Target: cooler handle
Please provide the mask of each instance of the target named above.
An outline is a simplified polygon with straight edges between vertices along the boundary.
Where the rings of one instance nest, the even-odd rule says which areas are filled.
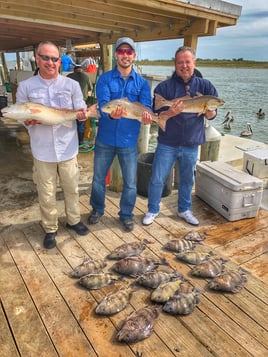
[[[254,167],[254,163],[252,163],[252,170],[251,170],[248,168],[249,164],[249,160],[247,160],[246,163],[246,170],[248,173],[249,174],[253,176]]]
[[[245,195],[243,198],[243,207],[249,207],[254,205],[255,203],[255,194],[253,193],[251,194]]]

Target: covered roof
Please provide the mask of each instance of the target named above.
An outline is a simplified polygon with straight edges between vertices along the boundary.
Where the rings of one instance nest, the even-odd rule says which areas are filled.
[[[30,50],[41,41],[49,40],[62,47],[66,47],[66,43],[73,46],[90,43],[113,44],[119,36],[131,36],[136,42],[169,39],[180,39],[189,36],[214,36],[218,28],[235,25],[241,13],[241,6],[218,0],[191,0],[187,1],[167,0],[68,0],[61,1],[55,0],[0,0],[0,51],[7,52]]]

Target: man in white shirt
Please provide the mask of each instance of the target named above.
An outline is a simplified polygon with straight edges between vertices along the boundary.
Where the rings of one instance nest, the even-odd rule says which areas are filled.
[[[34,159],[34,170],[33,179],[37,186],[42,225],[46,233],[43,243],[45,248],[50,249],[56,246],[56,238],[58,227],[58,217],[56,199],[57,177],[59,177],[60,183],[64,193],[65,207],[67,222],[66,227],[73,230],[80,235],[87,235],[89,232],[88,228],[81,222],[79,202],[79,192],[78,188],[79,178],[79,172],[77,160],[78,148],[78,142],[76,120],[72,121],[70,127],[63,125],[42,125],[36,120],[26,120],[24,123],[28,130],[30,137],[30,143],[32,152]],[[85,120],[86,104],[85,104],[79,83],[59,74],[59,70],[61,62],[57,46],[50,42],[41,42],[37,48],[36,61],[39,71],[37,75],[19,83],[16,96],[17,103],[32,102],[42,104],[49,107],[80,110],[77,116],[77,120]]]

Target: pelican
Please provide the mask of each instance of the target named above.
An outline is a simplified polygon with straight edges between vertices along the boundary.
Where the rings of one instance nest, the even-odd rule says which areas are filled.
[[[226,114],[226,115],[223,122],[220,124],[224,124],[224,129],[229,130],[231,130],[231,124],[229,123],[233,122],[234,118],[230,111]]]
[[[262,111],[262,108],[260,108],[258,112],[255,114],[259,117],[257,118],[264,118],[265,114],[266,113]]]
[[[243,130],[240,134],[241,137],[249,137],[253,135],[252,126],[251,128],[251,123],[247,123],[247,130]]]

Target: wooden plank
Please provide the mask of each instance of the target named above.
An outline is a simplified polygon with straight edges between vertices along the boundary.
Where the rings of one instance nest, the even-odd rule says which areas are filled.
[[[70,266],[67,262],[72,251],[71,249],[73,245],[77,244],[77,241],[70,237],[66,240],[66,237],[58,241],[59,248],[63,245],[68,244],[69,254],[64,257],[60,254],[47,254],[47,252],[39,249],[38,243],[35,238],[40,232],[40,227],[35,225],[34,229],[25,229],[28,239],[32,241],[33,248],[44,266],[53,280],[65,302],[69,307],[87,338],[94,347],[95,352],[87,347],[84,351],[85,355],[96,356],[106,356],[109,350],[109,356],[115,357],[120,356],[133,356],[133,352],[125,345],[121,345],[117,343],[111,344],[111,340],[114,333],[114,327],[108,319],[103,320],[97,319],[94,315],[94,310],[96,306],[96,301],[92,294],[78,285],[76,279],[72,279],[65,274],[70,270]],[[60,226],[57,240],[65,235],[64,229]],[[62,331],[61,339],[68,340],[68,333]],[[93,246],[95,239],[91,234],[88,239]],[[60,322],[65,323],[65,319],[63,315]],[[83,237],[84,241],[87,238]]]
[[[1,236],[0,244],[1,266],[0,284],[1,288],[1,302],[11,330],[16,345],[21,356],[50,356],[52,357],[57,355],[56,351],[50,339],[33,302],[28,292],[27,287],[13,261],[14,257],[10,254],[4,242],[10,247],[15,241],[19,242],[25,240],[23,233],[15,230],[12,234],[5,234]],[[18,353],[15,347],[10,344],[10,338],[6,335],[7,338],[1,346],[1,352],[10,347],[12,353],[5,354],[8,356],[16,356]],[[26,263],[22,263],[21,270],[28,268]],[[24,247],[22,243],[15,249],[23,250]],[[3,330],[1,328],[1,336]]]
[[[268,254],[266,253],[265,253],[241,265],[246,269],[247,269],[253,274],[261,280],[267,285],[268,285]],[[262,296],[263,290],[263,289],[260,291],[256,291],[256,293],[260,298],[260,293]],[[266,301],[267,299],[268,298],[266,294]]]
[[[77,322],[47,272],[23,234],[17,231],[15,231],[5,237],[5,241],[9,248],[26,285],[33,301],[38,310],[53,343],[56,347],[58,353],[63,355],[74,356],[88,356],[89,352],[93,357],[95,354],[92,347],[85,337]],[[31,238],[36,244],[39,251],[44,251],[41,246],[42,242],[39,237],[43,237],[43,231],[39,225],[33,225],[28,228],[27,233],[32,232]],[[50,252],[45,251],[47,257],[53,261],[53,257],[58,254],[56,249]],[[38,226],[39,232],[34,228]],[[19,335],[22,333],[19,330]]]
[[[232,335],[232,331],[236,330],[240,331],[241,329],[238,325],[231,320],[225,315],[224,316],[224,320],[226,324],[227,325],[231,325],[230,329],[225,329],[231,337]],[[249,337],[246,333],[242,331],[242,334],[238,335],[239,344],[242,345]],[[157,245],[155,244],[151,246],[148,246],[148,249],[154,249],[154,251],[158,249],[158,255],[160,251],[161,253],[161,245],[157,247]],[[242,355],[246,352],[240,346],[236,348],[238,348],[238,352]],[[113,207],[109,206],[109,213],[111,212],[112,214],[118,209]],[[250,345],[249,350],[253,350],[255,345],[254,342]],[[154,236],[159,232],[159,227],[157,227]],[[263,347],[260,343],[259,349],[262,351]],[[219,321],[219,326],[221,326],[223,321]],[[112,200],[113,204],[115,204],[116,200]],[[208,245],[206,248],[208,251],[210,248]],[[135,231],[140,228],[141,227],[137,227],[136,229],[135,227]],[[243,314],[246,316],[248,315]],[[198,336],[200,337],[199,333]]]
[[[17,356],[19,357],[19,353],[16,347],[16,345],[11,332],[9,328],[8,322],[6,318],[5,314],[3,310],[2,302],[1,300],[0,311],[0,329],[1,333],[0,334],[0,338],[1,354],[4,356],[12,356],[16,357]],[[1,283],[1,291],[3,286]],[[3,271],[1,271],[2,275]]]
[[[216,248],[215,251],[221,254],[223,253],[231,259],[239,264],[245,263],[256,257],[268,252],[268,227],[263,228],[255,232],[236,239],[232,242],[228,243],[221,247]]]

